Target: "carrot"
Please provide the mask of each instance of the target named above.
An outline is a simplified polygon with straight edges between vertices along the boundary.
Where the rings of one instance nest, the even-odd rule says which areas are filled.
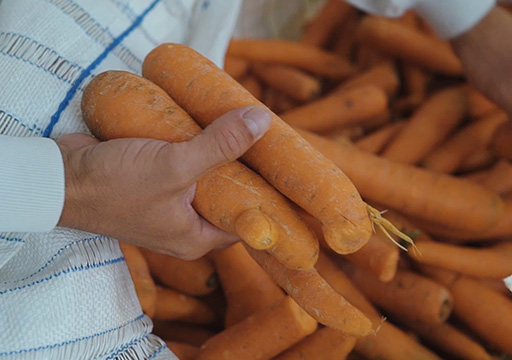
[[[458,88],[450,88],[439,91],[431,97],[418,109],[400,132],[395,136],[393,140],[385,149],[381,155],[391,160],[408,164],[414,164],[420,161],[446,137],[461,121],[467,110],[467,100],[462,90]]]
[[[444,323],[433,325],[426,324],[418,321],[412,321],[411,319],[401,318],[401,321],[416,334],[433,346],[442,350],[448,354],[459,359],[472,360],[492,360],[491,355],[478,343],[448,323]]]
[[[359,69],[366,70],[377,65],[384,63],[389,63],[391,60],[389,55],[370,45],[364,43],[360,43],[356,51],[356,62],[359,68]]]
[[[224,330],[208,340],[201,347],[196,360],[215,359],[270,359],[277,355],[281,352],[315,331],[318,323],[296,304],[292,298],[286,297],[273,306],[253,314],[245,319]]]
[[[391,141],[395,135],[401,131],[405,125],[405,121],[399,121],[387,125],[359,139],[354,144],[360,149],[370,153],[377,154]]]
[[[367,70],[351,77],[344,81],[332,91],[343,91],[364,86],[371,85],[378,87],[385,91],[388,96],[394,95],[400,86],[400,81],[395,67],[392,63],[386,62],[374,66]]]
[[[285,296],[282,290],[272,281],[268,275],[252,258],[247,252],[241,243],[237,243],[225,249],[212,253],[212,258],[215,264],[227,303],[227,307],[225,321],[225,326],[229,327],[256,312],[264,309],[278,302]]]
[[[333,42],[332,51],[336,54],[346,59],[352,60],[354,56],[354,52],[356,41],[356,31],[360,20],[360,16],[357,11],[352,11],[347,18],[336,31],[335,38]]]
[[[384,91],[374,86],[366,86],[333,93],[317,100],[295,108],[288,111],[280,115],[281,119],[292,126],[316,132],[327,131],[336,127],[350,125],[358,123],[386,112],[387,106],[387,98]]]
[[[500,110],[494,103],[489,100],[481,93],[472,87],[466,88],[469,104],[469,108],[468,112],[470,116],[474,118],[478,118],[489,115]]]
[[[492,152],[487,149],[481,149],[474,152],[465,159],[463,161],[459,167],[456,171],[458,173],[465,173],[480,170],[489,167],[495,163],[497,159]]]
[[[238,162],[232,162],[208,172],[197,183],[195,197],[192,204],[197,211],[213,224],[224,230],[237,235],[252,246],[261,249],[266,249],[289,266],[308,268],[313,267],[318,251],[318,243],[311,231],[300,221],[287,200],[259,176]],[[145,137],[174,142],[187,141],[202,131],[187,113],[180,109],[166,93],[148,80],[134,74],[113,71],[100,74],[91,81],[86,90],[82,99],[82,113],[87,124],[97,137],[103,140],[122,137]],[[226,201],[232,198],[236,201]]]
[[[170,350],[181,360],[194,360],[199,352],[199,348],[195,346],[186,343],[171,341],[166,341],[166,343]]]
[[[335,80],[341,80],[353,74],[356,70],[345,59],[315,46],[304,43],[273,39],[235,39],[230,42],[227,52],[228,55],[237,56],[253,61],[269,62],[279,64],[293,66],[310,72],[313,74],[326,77]]]
[[[214,291],[218,286],[218,280],[213,265],[204,257],[194,260],[183,260],[169,255],[161,254],[145,249],[141,249],[144,256],[148,263],[150,271],[156,280],[167,287],[171,287],[187,294],[199,296],[208,294]]]
[[[324,325],[344,332],[356,336],[364,336],[372,332],[372,327],[371,321],[359,310],[346,301],[343,297],[330,287],[327,283],[318,273],[315,269],[301,270],[294,270],[285,268],[278,262],[264,252],[258,251],[253,251],[249,248],[246,248],[250,254],[263,269],[267,272],[274,282],[280,286],[286,292],[309,314],[319,322]]]
[[[392,20],[378,17],[368,16],[362,20],[358,30],[358,36],[361,41],[392,56],[394,56],[433,71],[449,75],[458,75],[462,74],[462,67],[460,62],[453,52],[440,41],[406,25],[397,20]]]
[[[491,190],[495,191],[500,194],[505,194],[512,191],[512,165],[509,161],[505,160],[501,160],[496,163],[492,168],[476,173],[474,173],[468,176],[465,176],[465,178],[473,181]]]
[[[512,148],[510,145],[512,142],[512,121],[508,121],[501,124],[496,130],[490,142],[490,148],[497,156],[502,157],[508,160],[512,160]]]
[[[392,115],[389,108],[386,108],[384,112],[375,116],[369,118],[361,122],[361,125],[365,131],[366,132],[371,132],[389,123],[392,119]]]
[[[224,63],[224,70],[232,77],[237,80],[243,78],[247,73],[249,69],[249,63],[245,60],[241,58],[237,57],[230,56],[226,56]]]
[[[510,296],[511,292],[507,287],[504,282],[503,279],[487,278],[474,278],[479,281],[483,284],[489,287],[493,290],[506,296]]]
[[[328,0],[312,20],[307,23],[303,32],[302,33],[299,41],[316,46],[322,47],[328,44],[334,32],[335,28],[340,26],[355,10],[355,9],[345,2],[337,0]]]
[[[277,114],[279,114],[297,106],[297,101],[292,99],[288,96],[281,92],[271,87],[267,87],[264,91],[262,102],[272,111]]]
[[[487,148],[493,134],[497,128],[501,124],[507,121],[507,117],[505,113],[498,113],[482,118],[475,122],[471,123],[456,133],[443,144],[436,149],[429,155],[425,159],[423,163],[425,167],[440,172],[451,173],[459,169],[466,158],[481,149]]]
[[[318,96],[321,90],[321,86],[320,81],[316,78],[299,69],[284,65],[268,64],[256,63],[258,64],[253,64],[252,69],[255,75],[259,78],[266,84],[294,99],[304,102],[312,100]]]
[[[264,94],[264,90],[262,85],[259,80],[256,76],[252,74],[249,74],[239,80],[239,83],[255,97],[255,98],[260,100],[263,99]]]
[[[361,199],[356,189],[350,181],[334,164],[319,153],[278,117],[274,115],[272,125],[265,135],[248,151],[244,154],[243,159],[282,193],[322,222],[326,240],[335,251],[341,253],[354,252],[367,242],[371,233],[371,226],[366,205]],[[251,104],[260,104],[225,73],[208,60],[187,46],[173,44],[165,44],[156,48],[146,57],[143,67],[144,76],[159,84],[163,88],[187,111],[200,123],[205,126],[221,115],[232,109]]]
[[[452,177],[397,163],[367,153],[349,144],[334,143],[322,137],[306,131],[297,130],[304,138],[341,168],[351,179],[365,198],[369,200],[406,213],[416,218],[427,220],[431,222],[474,233],[483,233],[496,225],[503,213],[503,202],[497,195],[475,184]],[[372,169],[371,173],[366,169]]]
[[[484,248],[473,248],[466,246],[454,245],[431,241],[416,241],[417,251],[410,251],[409,254],[415,261],[431,265],[463,274],[480,277],[497,278],[504,278],[512,273],[512,243],[506,241]]]
[[[275,360],[302,360],[306,359],[325,360],[343,360],[351,352],[355,345],[356,339],[340,331],[326,327],[317,331],[275,358]]]
[[[156,309],[154,317],[160,320],[172,320],[203,324],[208,324],[215,321],[215,314],[209,307],[199,300],[190,296],[184,294],[168,288],[157,286],[157,290]]]
[[[410,112],[416,110],[424,101],[426,97],[429,80],[429,77],[424,69],[414,65],[404,64],[402,71],[407,94],[406,96],[396,100],[393,104],[393,109],[400,113]]]
[[[166,341],[185,343],[197,347],[199,347],[210,338],[214,336],[215,332],[199,325],[195,324],[190,324],[184,323],[155,320],[154,321],[153,333]]]
[[[120,242],[120,247],[125,259],[131,277],[134,284],[137,296],[143,310],[149,317],[155,316],[157,290],[154,282],[152,278],[146,261],[140,250],[137,246],[124,242]]]
[[[412,272],[404,270],[398,270],[394,278],[389,282],[385,283],[380,281],[375,276],[364,270],[349,264],[344,264],[343,268],[347,274],[362,292],[374,303],[378,306],[395,315],[431,324],[437,324],[445,321],[449,316],[453,306],[453,300],[450,294],[446,288],[428,278]]]
[[[334,141],[346,141],[347,139],[351,140],[355,140],[363,136],[364,132],[364,127],[357,125],[348,126],[336,128],[328,132],[326,132],[325,136]]]

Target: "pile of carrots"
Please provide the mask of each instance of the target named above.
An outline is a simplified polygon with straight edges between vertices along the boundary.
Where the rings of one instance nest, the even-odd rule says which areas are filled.
[[[512,272],[512,125],[507,115],[465,80],[459,59],[414,12],[393,20],[364,15],[341,0],[330,0],[306,26],[300,40],[233,39],[227,52],[224,72],[185,45],[165,44],[153,50],[144,61],[143,76],[121,72],[105,72],[94,79],[84,93],[82,112],[91,131],[99,138],[148,137],[174,142],[190,140],[221,114],[241,106],[265,104],[273,113],[273,123],[268,133],[240,159],[210,172],[199,181],[193,207],[210,222],[240,237],[243,241],[190,262],[120,243],[144,312],[154,320],[155,331],[181,359],[338,359],[432,360],[441,358],[479,360],[512,357],[512,295],[501,280]],[[388,231],[414,239],[413,245],[395,236],[392,244]]]

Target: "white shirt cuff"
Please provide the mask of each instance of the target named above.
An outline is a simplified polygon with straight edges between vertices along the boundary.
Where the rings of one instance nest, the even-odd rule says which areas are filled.
[[[65,190],[64,167],[61,153],[57,145],[53,140],[45,138],[0,136],[0,232],[43,232],[52,230],[58,223],[63,209]]]

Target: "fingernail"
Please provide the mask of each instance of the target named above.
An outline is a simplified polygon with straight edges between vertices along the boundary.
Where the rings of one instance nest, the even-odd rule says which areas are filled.
[[[255,138],[255,139],[259,139],[263,136],[270,126],[271,121],[271,117],[270,113],[266,110],[260,107],[255,107],[250,109],[242,115],[243,120],[245,121],[249,129]]]

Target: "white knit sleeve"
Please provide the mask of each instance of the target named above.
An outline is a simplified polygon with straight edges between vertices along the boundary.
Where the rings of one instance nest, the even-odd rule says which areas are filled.
[[[54,141],[48,138],[0,136],[0,232],[42,232],[49,231],[56,226],[62,212],[64,200],[64,170],[61,152]]]

